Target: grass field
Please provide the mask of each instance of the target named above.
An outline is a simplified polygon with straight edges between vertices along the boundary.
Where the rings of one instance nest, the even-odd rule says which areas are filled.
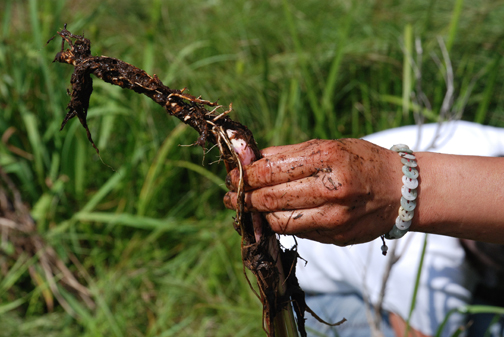
[[[504,1],[330,1],[169,1],[88,1],[4,0],[0,2],[0,133],[0,163],[21,191],[42,236],[90,290],[97,307],[90,309],[71,292],[59,289],[75,313],[73,318],[56,303],[54,310],[47,310],[52,296],[36,258],[25,255],[13,260],[7,243],[1,245],[0,310],[0,336],[262,336],[260,302],[254,297],[243,275],[239,249],[239,237],[231,226],[232,213],[223,208],[225,168],[215,162],[218,154],[214,149],[203,157],[201,148],[177,146],[194,142],[198,136],[146,98],[95,80],[88,121],[102,158],[114,170],[103,164],[87,140],[84,130],[75,119],[59,132],[69,98],[66,93],[73,67],[51,62],[61,45],[58,38],[46,46],[45,42],[67,23],[70,31],[91,38],[93,54],[119,58],[156,75],[171,88],[187,88],[191,94],[226,104],[233,102],[233,117],[253,130],[260,147],[301,142],[313,138],[359,137],[369,133],[415,122],[414,111],[420,111],[428,123],[437,120],[446,90],[444,63],[438,37],[442,37],[454,69],[455,111],[465,106],[462,119],[504,127],[504,27]],[[416,86],[413,68],[415,37],[420,39],[423,47],[422,88],[432,108],[419,109],[409,94]],[[30,276],[29,269],[40,276],[38,283]]]

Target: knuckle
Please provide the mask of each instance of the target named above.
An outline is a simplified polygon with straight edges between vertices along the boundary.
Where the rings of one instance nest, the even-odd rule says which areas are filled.
[[[256,166],[255,164],[256,171],[255,169],[256,175],[253,177],[256,182],[259,186],[268,186],[272,184],[273,178],[273,167],[272,162],[268,159],[267,158],[263,160],[265,161],[258,161]]]
[[[318,188],[317,188],[320,192],[321,197],[327,200],[331,200],[345,198],[348,194],[348,187],[344,184],[333,174],[324,174],[318,178]]]
[[[234,208],[231,195],[230,193],[226,193],[226,194],[223,199],[224,204],[226,208],[230,209],[234,209]]]
[[[270,213],[266,215],[266,218],[271,228],[275,233],[282,234],[292,234],[289,229],[288,223],[284,223],[284,217],[278,216],[278,215],[274,213]]]
[[[278,205],[279,203],[278,198],[277,198],[269,193],[265,193],[262,197],[262,203],[265,211],[269,212],[278,210]]]
[[[226,177],[225,183],[229,190],[235,191],[236,190],[240,180],[240,173],[238,169],[236,168],[232,170],[231,170]]]
[[[304,143],[305,147],[315,147],[320,145],[323,141],[324,140],[318,139],[312,139],[305,142]]]
[[[338,246],[346,246],[358,243],[362,241],[359,238],[365,235],[357,225],[356,220],[350,209],[347,207],[338,207],[340,208],[330,210],[330,216],[326,217],[332,221],[325,221],[319,225],[325,227],[325,230],[331,231],[332,235],[332,243]]]
[[[235,171],[232,171],[228,173],[225,180],[225,184],[228,189],[229,190],[234,191],[235,189],[235,185],[233,181],[233,172]]]
[[[350,228],[340,233],[339,234],[334,236],[334,244],[342,247],[351,245],[364,242],[361,240],[362,234],[363,233],[358,233],[352,228]]]
[[[349,212],[347,207],[337,207],[333,205],[326,205],[322,211],[320,220],[318,223],[319,226],[326,230],[330,230],[337,235],[346,233],[350,229],[352,220],[351,213]]]
[[[351,245],[355,243],[355,237],[352,235],[351,230],[342,230],[342,231],[332,235],[331,240],[332,238],[332,243],[338,246],[344,247],[345,246]]]

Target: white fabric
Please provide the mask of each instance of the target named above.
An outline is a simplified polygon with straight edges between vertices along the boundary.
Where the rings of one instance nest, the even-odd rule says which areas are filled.
[[[300,284],[305,291],[314,293],[357,292],[363,295],[368,294],[372,303],[377,301],[387,260],[381,253],[382,241],[378,239],[370,243],[344,247],[322,244],[309,240],[297,239],[299,255],[309,263],[305,265],[301,259],[297,271]],[[427,335],[434,335],[449,310],[462,306],[470,301],[471,291],[476,280],[475,274],[465,261],[465,254],[457,239],[438,235],[427,235],[427,246],[415,308],[410,321],[411,326]],[[392,269],[387,282],[383,308],[397,314],[406,319],[409,314],[425,234],[409,232],[401,240],[387,241],[389,248],[394,244],[398,245],[397,250],[402,256]],[[442,153],[491,156],[504,155],[504,129],[496,128],[462,121],[446,123],[442,127],[442,136],[435,142],[436,146],[433,151]],[[387,148],[399,143],[407,144],[416,151],[423,151],[432,143],[438,124],[427,124],[422,127],[421,144],[417,145],[418,126],[407,126],[381,132],[365,137],[366,140]],[[448,336],[463,323],[462,315],[453,315],[442,336]],[[285,247],[291,247],[294,242],[292,238],[283,236],[280,240]],[[336,316],[334,320],[342,319]]]

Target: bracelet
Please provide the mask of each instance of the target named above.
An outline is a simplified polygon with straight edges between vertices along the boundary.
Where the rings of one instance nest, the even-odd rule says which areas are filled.
[[[417,188],[419,183],[418,180],[419,173],[417,168],[418,164],[412,150],[407,145],[401,144],[396,144],[390,149],[397,152],[401,158],[403,175],[402,179],[403,185],[401,189],[402,196],[400,200],[401,205],[399,209],[399,214],[392,229],[382,237],[383,245],[381,248],[384,256],[388,249],[383,238],[390,239],[398,239],[404,236],[408,230],[412,222],[416,205],[416,200],[418,195]]]

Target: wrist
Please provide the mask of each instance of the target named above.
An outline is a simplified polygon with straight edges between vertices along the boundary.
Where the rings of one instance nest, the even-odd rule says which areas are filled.
[[[464,179],[464,165],[460,166],[459,160],[467,156],[460,156],[426,152],[417,152],[417,158],[421,172],[419,182],[417,209],[417,213],[410,230],[414,231],[446,235],[454,235],[452,226],[460,221],[465,217],[464,212],[464,208],[470,207],[471,200],[462,201],[466,198],[463,185],[466,185],[466,179]]]
[[[498,158],[474,156],[450,155],[436,153],[418,152],[417,158],[420,169],[420,182],[418,194],[417,212],[410,228],[411,231],[431,233],[488,242],[501,242],[504,235],[504,209],[501,205],[504,201],[504,186],[498,182],[503,180],[504,158]]]

